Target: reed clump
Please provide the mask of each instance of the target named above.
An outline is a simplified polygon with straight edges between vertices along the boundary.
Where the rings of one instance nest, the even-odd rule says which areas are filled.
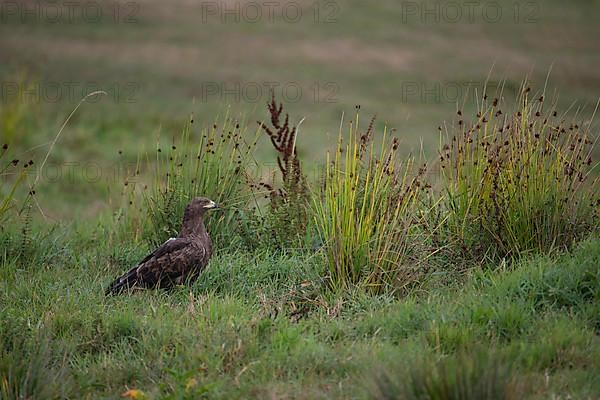
[[[373,292],[396,292],[406,288],[422,274],[422,262],[427,259],[427,242],[424,238],[423,221],[428,210],[422,206],[426,197],[431,194],[431,187],[426,180],[427,164],[417,162],[414,158],[401,159],[398,153],[399,143],[398,138],[390,138],[390,131],[384,130],[381,145],[376,145],[374,139],[374,118],[364,133],[359,132],[359,121],[358,116],[350,124],[346,135],[340,130],[337,149],[332,157],[328,154],[325,174],[322,186],[313,197],[313,213],[320,238],[323,244],[331,285],[337,288],[347,288],[356,284]]]
[[[129,193],[139,189],[142,196],[129,196],[128,200],[134,213],[137,208],[136,201],[140,202],[146,215],[140,217],[142,230],[146,239],[153,245],[157,245],[169,238],[177,236],[184,210],[190,199],[199,196],[207,197],[218,203],[221,209],[214,217],[205,221],[216,247],[228,244],[237,237],[235,218],[237,211],[245,208],[250,196],[247,186],[249,171],[256,170],[253,155],[259,131],[248,134],[240,123],[226,114],[221,121],[199,131],[194,129],[193,118],[186,124],[179,138],[167,146],[158,144],[155,150],[155,159],[146,163],[152,167],[151,174],[153,181],[149,186],[135,180],[124,181],[125,185],[136,186]]]
[[[598,209],[599,203],[598,178],[592,174],[597,165],[592,158],[593,142],[587,125],[580,124],[566,115],[560,115],[553,104],[548,104],[543,95],[533,95],[531,89],[524,87],[518,100],[516,111],[504,113],[501,100],[485,96],[475,118],[470,122],[458,111],[456,120],[445,132],[445,143],[439,147],[439,175],[442,200],[447,214],[446,226],[459,245],[472,250],[479,257],[518,257],[530,253],[545,253],[558,249],[566,249],[598,226]]]

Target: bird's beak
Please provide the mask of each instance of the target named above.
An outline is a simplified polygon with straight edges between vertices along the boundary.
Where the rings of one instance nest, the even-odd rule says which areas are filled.
[[[211,202],[204,207],[207,209],[214,209],[219,208],[219,205],[213,201],[209,201]]]

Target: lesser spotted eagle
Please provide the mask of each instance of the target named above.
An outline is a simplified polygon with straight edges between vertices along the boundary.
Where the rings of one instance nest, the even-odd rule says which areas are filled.
[[[219,207],[214,201],[200,197],[192,200],[187,206],[185,210],[181,229],[178,237],[169,239],[153,252],[147,256],[136,266],[115,280],[106,290],[106,295],[118,294],[129,289],[142,288],[168,288],[186,283],[192,283],[206,267],[212,254],[212,242],[204,224],[203,217],[206,211]]]

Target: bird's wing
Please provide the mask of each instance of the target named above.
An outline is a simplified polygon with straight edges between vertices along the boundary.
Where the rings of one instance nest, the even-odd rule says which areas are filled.
[[[185,258],[186,249],[191,243],[190,239],[180,238],[171,238],[164,243],[153,252],[146,256],[140,263],[117,279],[107,289],[106,294],[115,294],[121,292],[122,290],[136,286],[141,287],[150,287],[154,286],[163,278],[176,274],[178,267],[181,267]]]
[[[150,287],[154,286],[163,280],[168,281],[172,280],[184,273],[188,266],[191,262],[190,251],[192,249],[191,240],[184,238],[178,238],[168,241],[149,255],[138,265],[136,273],[138,282],[145,287]]]
[[[144,259],[139,262],[136,268],[140,266],[148,261],[153,258],[157,258],[169,253],[176,251],[188,245],[191,242],[187,239],[179,238],[170,238],[166,241],[159,247],[151,253],[147,255]]]

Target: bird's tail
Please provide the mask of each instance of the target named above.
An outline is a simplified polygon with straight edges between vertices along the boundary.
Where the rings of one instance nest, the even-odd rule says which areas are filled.
[[[106,296],[119,294],[135,285],[137,277],[136,270],[137,272],[137,266],[118,278],[113,282],[109,286],[106,290],[105,293]]]

